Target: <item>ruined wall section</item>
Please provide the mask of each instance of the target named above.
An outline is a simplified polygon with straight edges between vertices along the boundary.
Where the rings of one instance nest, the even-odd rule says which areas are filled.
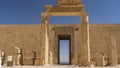
[[[22,49],[23,49],[24,58],[23,63],[26,64],[32,64],[32,62],[31,58],[33,57],[33,52],[31,51],[35,51],[37,55],[37,59],[36,64],[40,64],[44,61],[41,61],[42,51],[43,50],[45,50],[42,47],[42,38],[41,40],[42,32],[44,32],[40,29],[42,29],[41,25],[0,25],[0,50],[4,51],[6,54],[6,56],[10,55],[14,56],[15,55],[15,51],[14,47],[16,46]],[[115,37],[116,41],[117,41],[116,46],[117,44],[117,50],[119,62],[120,63],[120,31],[120,25],[116,24],[103,24],[105,25],[99,24],[90,24],[90,43],[91,53],[91,57],[93,60],[95,56],[99,53],[104,53],[106,57],[107,55],[107,45],[108,47],[110,43],[107,42],[108,39],[110,39],[110,37]],[[80,24],[72,25],[73,24],[63,25],[51,25],[50,23],[49,28],[49,47],[50,45],[49,52],[49,62],[50,64],[54,64],[54,61],[55,63],[57,57],[55,57],[54,52],[56,51],[56,47],[54,47],[54,39],[55,34],[54,27],[64,26],[67,27],[71,26],[74,27],[74,48],[76,55],[75,59],[79,61],[75,61],[75,63],[79,64],[80,62],[80,53],[82,49],[81,48],[82,45],[80,44],[82,43],[80,39],[81,37],[80,32]]]
[[[40,49],[41,47],[40,42],[41,38],[40,40],[40,35],[42,32],[40,29],[40,25],[0,25],[0,50],[4,51],[6,53],[6,57],[10,55],[13,56],[16,54],[14,50],[16,49],[13,47],[18,47],[22,49],[24,55],[23,56],[23,64],[32,64],[32,62],[31,57],[32,59],[34,55],[33,52],[34,50],[36,53],[37,58],[39,59],[41,55],[40,54]]]

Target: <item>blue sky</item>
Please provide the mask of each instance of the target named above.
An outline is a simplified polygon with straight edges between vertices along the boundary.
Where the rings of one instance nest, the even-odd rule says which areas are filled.
[[[41,22],[41,20],[40,13],[44,11],[44,6],[48,4],[56,5],[57,4],[57,0],[0,0],[0,24],[40,24]],[[120,24],[120,0],[83,0],[83,4],[86,6],[86,10],[89,14],[89,23],[92,24]],[[81,21],[79,21],[79,17],[51,17],[50,20],[50,24],[77,24]]]
[[[68,65],[69,63],[69,57],[68,59],[69,55],[69,50],[70,52],[69,47],[69,40],[60,40],[60,63],[65,63],[65,61]]]

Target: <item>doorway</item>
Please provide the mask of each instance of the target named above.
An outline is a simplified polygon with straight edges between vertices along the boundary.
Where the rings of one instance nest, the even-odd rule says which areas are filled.
[[[58,51],[59,49],[58,53],[59,51],[58,55],[59,59],[58,57],[59,61],[57,62],[61,65],[70,65],[71,64],[70,57],[71,59],[70,54],[70,36],[66,36],[62,37],[64,36],[61,37],[60,35],[59,40],[59,47]]]

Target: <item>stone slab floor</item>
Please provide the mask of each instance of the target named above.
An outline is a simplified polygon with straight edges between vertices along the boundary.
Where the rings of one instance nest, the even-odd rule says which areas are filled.
[[[70,66],[65,65],[61,66],[17,66],[9,67],[3,66],[0,68],[120,68],[120,66],[113,66],[107,67],[109,66],[105,67],[84,67],[74,66]]]

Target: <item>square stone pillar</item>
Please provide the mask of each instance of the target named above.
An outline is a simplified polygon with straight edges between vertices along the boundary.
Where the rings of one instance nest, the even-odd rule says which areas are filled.
[[[81,32],[80,30],[81,34],[81,50],[80,48],[81,54],[81,64],[84,65],[88,65],[88,64],[90,61],[90,48],[89,35],[89,30],[88,17],[87,15],[82,15],[81,18]]]
[[[42,35],[42,49],[43,47],[42,54],[44,56],[42,56],[44,63],[43,61],[43,65],[48,65],[49,63],[49,42],[48,31],[48,27],[49,15],[48,17],[47,13],[43,13],[42,16],[42,32],[43,30]]]
[[[13,56],[8,56],[7,59],[7,66],[13,66]]]
[[[107,52],[108,50],[108,65],[114,66],[118,65],[117,50],[116,45],[116,41],[114,37],[112,37],[109,39],[107,40],[109,41],[107,47],[108,45],[107,49],[108,48]]]
[[[105,64],[105,59],[104,54],[98,54],[95,56],[95,60],[96,66],[104,66]]]

